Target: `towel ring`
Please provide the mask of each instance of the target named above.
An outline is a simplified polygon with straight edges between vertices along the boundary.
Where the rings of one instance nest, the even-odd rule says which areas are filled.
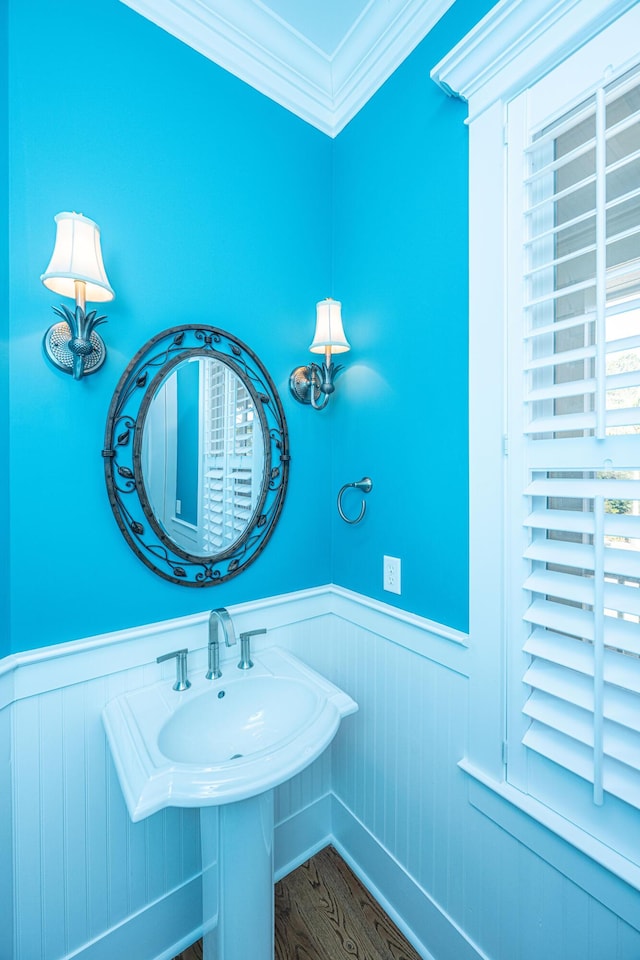
[[[361,481],[355,482],[345,484],[339,491],[337,499],[337,505],[340,516],[346,523],[351,524],[359,523],[364,517],[366,510],[366,503],[363,498],[360,512],[356,518],[350,519],[346,516],[342,507],[342,498],[345,492],[349,488],[355,488],[360,490],[364,493],[369,493],[373,487],[372,480],[368,477],[364,477]]]

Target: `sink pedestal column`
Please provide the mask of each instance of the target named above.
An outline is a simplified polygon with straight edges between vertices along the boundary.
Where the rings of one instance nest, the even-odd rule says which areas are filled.
[[[201,808],[202,865],[211,863],[215,858],[216,840],[218,853],[218,869],[213,868],[203,873],[203,902],[205,931],[214,916],[217,908],[218,920],[216,927],[204,936],[203,959],[209,960],[273,960],[274,946],[274,893],[273,858],[274,793],[270,790],[257,796],[217,807]],[[215,832],[215,819],[219,821]],[[217,885],[213,880],[217,872]]]

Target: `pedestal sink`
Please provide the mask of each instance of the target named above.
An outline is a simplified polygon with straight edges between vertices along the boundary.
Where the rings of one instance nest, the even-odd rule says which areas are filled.
[[[206,960],[271,960],[273,953],[273,788],[301,771],[323,752],[335,735],[342,719],[359,709],[352,698],[283,649],[271,648],[257,657],[251,670],[237,671],[234,662],[223,664],[223,676],[214,682],[193,675],[190,689],[177,693],[169,680],[121,695],[108,703],[103,712],[103,722],[131,820],[140,820],[167,806],[199,807],[201,819],[204,925],[204,955]],[[218,815],[208,808],[224,805]]]

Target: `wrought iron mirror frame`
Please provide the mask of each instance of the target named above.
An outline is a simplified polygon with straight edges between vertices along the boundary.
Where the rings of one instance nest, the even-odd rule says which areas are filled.
[[[147,567],[173,583],[194,587],[208,586],[223,582],[240,573],[260,555],[273,531],[282,509],[287,487],[290,456],[286,420],[278,393],[269,374],[253,351],[230,333],[212,326],[186,324],[168,329],[150,339],[131,360],[118,383],[108,413],[103,454],[108,497],[116,520],[127,542]],[[208,357],[219,360],[231,368],[249,391],[263,432],[265,460],[261,490],[252,516],[241,536],[227,549],[209,557],[188,553],[171,539],[156,519],[147,494],[142,469],[142,436],[149,406],[160,384],[181,361],[193,357]]]

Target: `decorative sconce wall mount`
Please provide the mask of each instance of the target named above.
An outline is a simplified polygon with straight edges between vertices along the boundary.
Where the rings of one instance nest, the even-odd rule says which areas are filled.
[[[75,299],[75,310],[70,310],[67,306],[53,307],[53,312],[62,319],[50,327],[45,335],[43,343],[46,357],[58,369],[70,374],[77,380],[100,369],[106,357],[106,346],[95,328],[106,320],[106,316],[98,316],[96,310],[86,312],[86,302],[104,302],[112,300],[115,294],[107,278],[101,252],[99,227],[95,222],[80,214],[64,212],[55,217],[57,228],[54,250],[49,265],[40,280],[47,288],[61,295]]]
[[[291,373],[289,383],[291,394],[301,403],[309,404],[316,410],[324,409],[335,389],[335,379],[344,366],[332,362],[332,353],[342,353],[350,350],[350,345],[344,333],[341,312],[341,302],[328,298],[317,303],[316,308],[316,326],[314,338],[309,348],[312,353],[325,353],[325,361],[321,364],[313,363],[296,367]]]

